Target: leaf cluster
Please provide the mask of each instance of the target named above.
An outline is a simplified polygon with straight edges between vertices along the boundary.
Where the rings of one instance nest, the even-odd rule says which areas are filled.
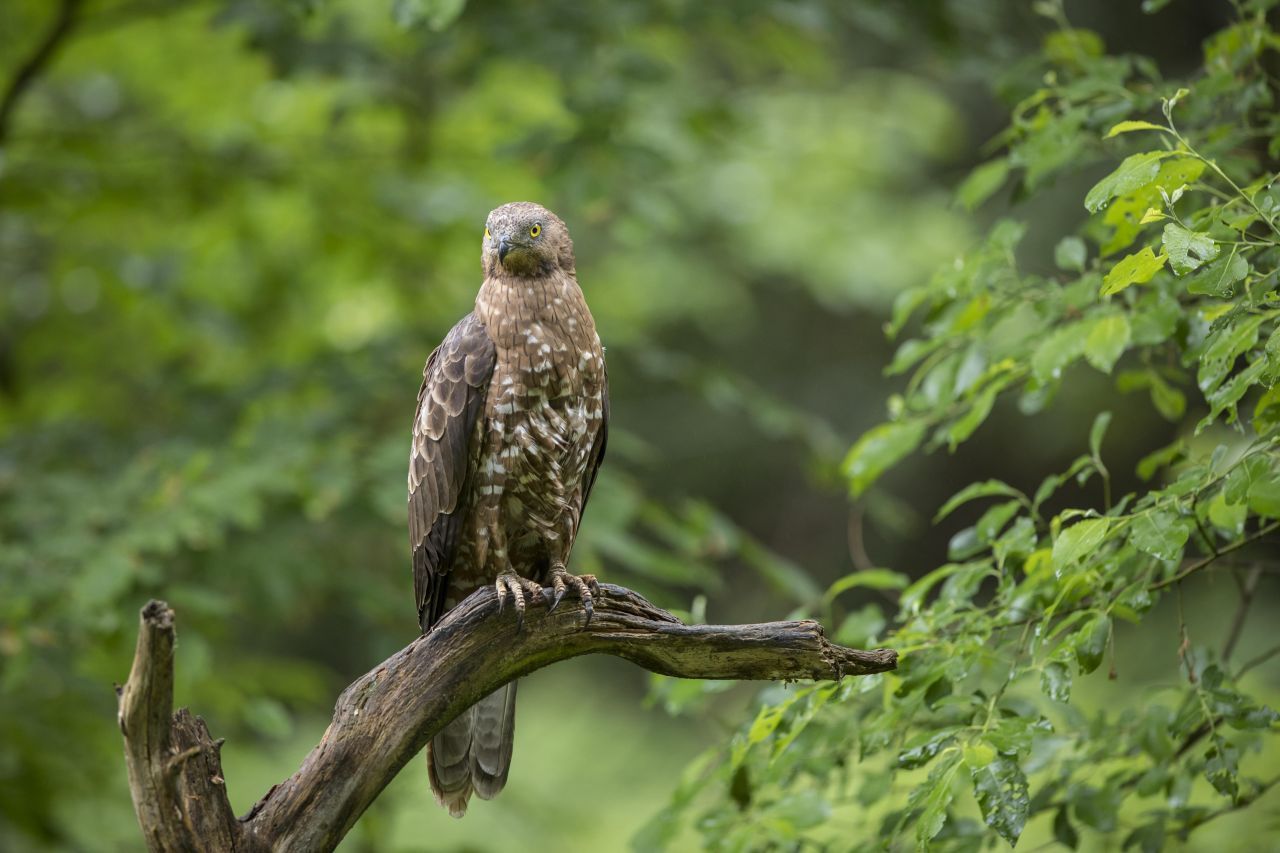
[[[1235,20],[1205,41],[1202,67],[1186,80],[1165,80],[1149,59],[1107,56],[1098,35],[1070,26],[1059,3],[1039,7],[1055,24],[1039,56],[1042,85],[1015,105],[997,155],[974,171],[956,192],[959,205],[974,209],[1011,182],[1024,198],[1101,161],[1108,171],[1081,198],[1087,221],[1057,243],[1050,268],[1020,248],[1028,222],[1001,218],[980,243],[921,286],[900,293],[886,330],[901,341],[887,371],[905,384],[888,402],[888,419],[854,442],[841,467],[854,498],[872,494],[880,477],[917,450],[958,449],[996,412],[1049,412],[1059,395],[1101,373],[1122,393],[1141,393],[1178,438],[1149,447],[1133,477],[1116,478],[1105,460],[1111,413],[1098,411],[1078,457],[1060,472],[1029,484],[987,479],[964,488],[936,512],[937,525],[981,511],[952,537],[948,562],[916,579],[884,568],[852,575],[830,587],[825,604],[860,584],[889,592],[897,613],[872,603],[846,617],[840,640],[890,645],[903,655],[900,672],[856,681],[765,691],[754,716],[724,748],[707,753],[638,844],[659,847],[689,817],[708,845],[723,849],[820,846],[977,850],[996,837],[1014,846],[1031,820],[1071,850],[1098,843],[1151,851],[1223,814],[1247,808],[1280,777],[1252,757],[1276,733],[1277,716],[1246,675],[1278,649],[1243,665],[1231,661],[1234,640],[1216,649],[1188,632],[1181,597],[1208,573],[1272,568],[1280,515],[1280,191],[1273,168],[1280,144],[1274,80],[1266,70],[1280,48],[1265,2],[1238,3]],[[1145,690],[1141,705],[1114,708],[1080,701],[1078,687],[1106,664],[1114,679],[1116,643],[1153,627],[1161,601],[1176,605],[1180,633],[1167,644],[1180,663],[1178,679]],[[1248,616],[1251,588],[1236,620]],[[1119,494],[1121,480],[1140,486]]]

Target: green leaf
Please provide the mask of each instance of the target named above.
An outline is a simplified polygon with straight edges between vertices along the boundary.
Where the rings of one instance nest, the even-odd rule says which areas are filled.
[[[955,196],[957,203],[968,211],[974,210],[989,198],[1005,181],[1010,170],[1010,164],[1007,158],[1002,157],[980,165],[973,170],[957,189]]]
[[[940,582],[967,568],[970,564],[958,563],[948,563],[929,572],[915,581],[904,590],[900,597],[900,607],[904,613],[914,613],[919,611],[923,603],[924,598],[932,588]]]
[[[762,810],[762,818],[766,819],[773,829],[789,839],[799,838],[800,830],[807,829],[821,825],[829,819],[832,807],[818,791],[811,789],[804,789],[793,793],[785,795]]]
[[[1276,384],[1264,392],[1258,400],[1254,410],[1253,423],[1255,432],[1260,436],[1280,426],[1280,384]]]
[[[1140,550],[1158,559],[1168,561],[1178,559],[1181,555],[1190,534],[1190,528],[1187,523],[1173,512],[1158,510],[1144,513],[1134,518],[1129,527],[1129,541]]]
[[[871,637],[882,637],[888,622],[879,606],[873,603],[847,615],[836,631],[835,640],[839,644],[852,647],[866,647],[871,641]]]
[[[1202,391],[1209,393],[1230,374],[1237,357],[1256,344],[1262,322],[1266,319],[1263,315],[1245,315],[1226,322],[1214,329],[1206,339],[1206,345],[1199,359],[1200,363],[1197,375],[1197,383]]]
[[[975,796],[986,823],[1011,845],[1015,846],[1026,822],[1030,803],[1027,778],[1015,760],[997,754],[990,762],[977,766],[970,764]],[[968,751],[965,758],[968,764],[969,758]]]
[[[1138,252],[1130,255],[1120,261],[1105,275],[1100,296],[1109,296],[1120,292],[1132,285],[1147,282],[1163,267],[1167,259],[1165,253],[1157,256],[1150,247],[1145,247]]]
[[[928,731],[922,732],[909,740],[897,757],[897,765],[904,769],[914,769],[925,765],[935,757],[947,746],[953,742],[959,728],[952,726],[936,731]]]
[[[891,467],[918,447],[926,431],[926,423],[917,420],[883,423],[866,432],[853,446],[843,462],[842,471],[848,479],[853,496],[858,497],[878,479],[884,471]]]
[[[958,445],[969,438],[972,434],[987,418],[993,406],[999,390],[998,386],[991,386],[981,393],[972,403],[969,411],[952,423],[947,430],[947,438],[950,450],[954,451]]]
[[[1164,818],[1156,818],[1150,822],[1136,828],[1126,836],[1121,849],[1126,851],[1135,847],[1143,853],[1160,853],[1165,849],[1167,840],[1167,831]]]
[[[945,824],[948,809],[954,797],[953,781],[961,762],[961,755],[957,752],[939,765],[931,772],[927,783],[928,791],[924,798],[924,808],[916,825],[916,836],[918,849],[927,849],[931,840],[935,837]]]
[[[1091,454],[1095,460],[1101,460],[1101,444],[1112,419],[1111,411],[1104,411],[1097,415],[1091,427],[1089,437],[1089,445]]]
[[[1233,251],[1229,256],[1216,260],[1204,266],[1187,280],[1187,291],[1194,295],[1207,295],[1225,299],[1234,297],[1234,286],[1248,275],[1250,267],[1248,262],[1244,257]]]
[[[1127,120],[1115,124],[1108,132],[1104,138],[1109,139],[1121,134],[1143,130],[1152,130],[1165,132],[1169,132],[1168,128],[1145,121],[1139,120]]]
[[[1167,420],[1174,422],[1180,420],[1186,409],[1186,397],[1182,392],[1162,380],[1158,375],[1153,373],[1153,378],[1150,388],[1151,401],[1159,413]]]
[[[1203,161],[1189,157],[1179,156],[1164,160],[1154,181],[1148,185],[1118,198],[1108,206],[1102,218],[1104,224],[1112,229],[1112,234],[1101,247],[1101,254],[1105,257],[1131,245],[1143,228],[1141,220],[1150,209],[1162,203],[1161,189],[1173,193],[1178,188],[1195,182],[1205,169]]]
[[[1047,383],[1060,377],[1063,369],[1083,354],[1086,339],[1085,324],[1078,322],[1060,328],[1053,332],[1038,345],[1031,359],[1032,372],[1041,383]]]
[[[1214,526],[1238,537],[1243,531],[1248,512],[1248,506],[1244,503],[1231,504],[1226,501],[1224,492],[1219,492],[1209,502],[1207,513],[1208,519]]]
[[[979,519],[974,526],[978,541],[984,544],[992,543],[1007,523],[1018,511],[1022,506],[1019,500],[1011,500],[991,506]]]
[[[1070,568],[1084,556],[1094,551],[1106,537],[1112,520],[1105,518],[1083,519],[1062,531],[1054,541],[1052,555],[1054,570],[1060,574]]]
[[[1170,338],[1183,318],[1183,309],[1177,300],[1157,290],[1151,290],[1144,293],[1135,300],[1132,312],[1128,315],[1131,326],[1131,338],[1133,344],[1149,346],[1162,343]]]
[[[884,568],[871,568],[846,575],[831,584],[823,598],[824,602],[829,603],[845,591],[856,588],[867,588],[880,590],[897,589],[903,589],[909,584],[910,580],[906,575]]]
[[[1206,232],[1193,232],[1179,224],[1170,221],[1163,229],[1162,246],[1172,268],[1177,275],[1182,275],[1195,270],[1203,264],[1216,259],[1220,251],[1217,244]]]
[[[1171,464],[1185,453],[1186,448],[1185,444],[1181,439],[1177,439],[1164,447],[1156,450],[1143,457],[1136,465],[1135,471],[1139,478],[1146,482],[1159,470]]]
[[[1079,107],[1056,111],[1041,107],[1027,124],[1026,131],[1009,149],[1012,164],[1024,167],[1023,186],[1029,190],[1038,187],[1047,178],[1072,163],[1084,149],[1088,141],[1083,129],[1088,113]]]
[[[1080,272],[1084,270],[1087,253],[1084,241],[1077,236],[1072,235],[1063,238],[1057,245],[1055,249],[1055,263],[1060,269]]]
[[[1016,519],[1011,527],[994,543],[993,552],[997,562],[997,566],[1002,570],[1007,560],[1011,557],[1024,557],[1031,554],[1036,549],[1037,539],[1034,523],[1028,516],[1021,516]]]
[[[1268,366],[1267,359],[1257,359],[1214,391],[1206,395],[1206,401],[1210,404],[1211,412],[1201,423],[1198,428],[1217,418],[1225,410],[1230,410],[1228,422],[1235,421],[1235,406],[1248,390],[1261,381]]]
[[[1139,370],[1123,371],[1117,378],[1117,388],[1124,393],[1145,388],[1149,390],[1152,403],[1164,418],[1175,422],[1180,419],[1185,410],[1186,405],[1185,394],[1170,385],[1152,368],[1146,368]]]
[[[1219,740],[1205,754],[1204,775],[1220,794],[1235,799],[1238,795],[1238,769],[1239,751],[1236,747]]]
[[[1222,492],[1226,501],[1231,504],[1238,504],[1246,501],[1248,494],[1255,483],[1270,476],[1271,460],[1262,454],[1253,454],[1245,457],[1230,471],[1223,484]]]
[[[1107,833],[1114,831],[1117,824],[1117,809],[1119,801],[1111,787],[1096,788],[1089,786],[1079,786],[1071,791],[1071,800],[1076,817],[1086,825],[1100,832]]]
[[[955,494],[939,509],[933,520],[936,523],[944,519],[960,506],[970,501],[983,497],[1000,496],[1022,498],[1021,492],[1001,481],[993,479],[971,484]]]
[[[1046,35],[1044,41],[1044,53],[1049,60],[1058,65],[1079,65],[1081,56],[1094,57],[1102,56],[1105,49],[1102,37],[1096,32],[1088,29],[1071,27],[1065,27],[1055,30]],[[1039,4],[1032,4],[1033,9],[1039,12],[1045,7]]]
[[[1061,806],[1056,813],[1053,824],[1053,830],[1054,838],[1061,844],[1071,850],[1076,850],[1079,844],[1079,835],[1071,821],[1066,806]]]
[[[1096,670],[1102,660],[1111,630],[1111,619],[1104,614],[1100,614],[1092,621],[1088,627],[1081,630],[1075,639],[1075,651],[1077,663],[1082,674],[1088,674]]]
[[[1271,469],[1267,475],[1254,481],[1249,488],[1247,496],[1248,505],[1251,510],[1261,516],[1268,518],[1280,518],[1280,474]]]
[[[800,693],[791,693],[786,696],[784,700],[775,704],[763,704],[745,735],[736,737],[731,755],[730,764],[735,768],[742,764],[751,748],[772,736],[782,722],[787,710],[799,699]]]
[[[902,290],[895,298],[890,319],[886,327],[886,332],[890,338],[895,338],[912,315],[930,296],[930,289],[926,287],[914,287]]]
[[[1047,720],[1028,714],[1005,714],[993,719],[993,725],[987,729],[983,737],[1003,755],[1024,757],[1029,754],[1036,733],[1051,731],[1052,727]]]
[[[1129,323],[1124,313],[1115,313],[1102,316],[1094,323],[1087,336],[1084,347],[1085,358],[1090,364],[1103,373],[1109,373],[1129,343],[1131,332]]]
[[[1131,155],[1124,160],[1117,169],[1101,180],[1087,193],[1084,203],[1087,210],[1091,213],[1096,213],[1103,209],[1115,197],[1142,188],[1154,180],[1160,168],[1160,161],[1173,155],[1172,151],[1153,151]]]
[[[1065,703],[1069,702],[1072,683],[1072,676],[1067,665],[1057,661],[1053,661],[1046,665],[1041,674],[1041,690],[1050,698],[1056,701]]]

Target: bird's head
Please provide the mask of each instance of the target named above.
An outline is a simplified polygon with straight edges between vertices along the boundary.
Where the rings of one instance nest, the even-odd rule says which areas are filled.
[[[573,245],[564,222],[556,215],[540,205],[530,202],[512,202],[492,210],[487,218],[483,241],[482,262],[486,275],[504,274],[525,277],[548,275],[557,269],[572,273],[574,269]]]

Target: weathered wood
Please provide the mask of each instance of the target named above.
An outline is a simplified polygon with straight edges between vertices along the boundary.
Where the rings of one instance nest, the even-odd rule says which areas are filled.
[[[219,742],[212,741],[202,721],[182,711],[172,716],[173,612],[160,601],[144,607],[135,664],[120,699],[120,717],[133,801],[150,850],[332,850],[393,777],[447,723],[479,699],[508,682],[554,662],[589,653],[619,656],[652,671],[677,677],[758,680],[829,679],[887,671],[897,666],[893,650],[860,651],[830,644],[815,621],[792,621],[734,626],[689,626],[625,588],[603,584],[592,621],[584,629],[581,602],[567,600],[551,615],[535,603],[519,629],[513,611],[501,612],[493,589],[480,589],[447,615],[430,634],[417,639],[346,688],[337,701],[333,718],[320,742],[292,777],[271,789],[242,819],[232,817],[218,758]]]
[[[134,661],[128,681],[119,691],[118,721],[124,737],[126,764],[134,805],[149,851],[235,850],[239,828],[225,791],[219,756],[221,742],[213,742],[203,720],[182,709],[176,715],[172,713],[173,687],[174,613],[164,602],[152,601],[143,610]]]

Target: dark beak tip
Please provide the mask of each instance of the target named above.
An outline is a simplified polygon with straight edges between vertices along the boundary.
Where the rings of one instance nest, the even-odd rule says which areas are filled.
[[[509,241],[505,236],[499,242],[498,251],[499,261],[504,262],[511,249],[511,245]]]

